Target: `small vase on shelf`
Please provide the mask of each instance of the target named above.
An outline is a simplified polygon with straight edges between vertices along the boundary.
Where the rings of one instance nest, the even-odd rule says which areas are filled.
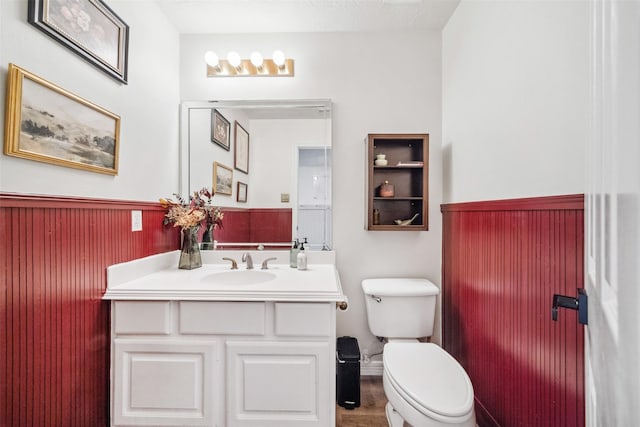
[[[198,242],[198,233],[199,227],[196,226],[183,229],[183,240],[179,263],[179,269],[185,269],[189,270],[201,267],[202,266],[202,262],[200,250]]]
[[[386,159],[386,155],[384,154],[377,154],[374,163],[377,166],[387,166],[388,162]]]
[[[214,232],[215,224],[208,224],[205,228],[202,238],[201,247],[202,250],[215,250],[214,239]]]

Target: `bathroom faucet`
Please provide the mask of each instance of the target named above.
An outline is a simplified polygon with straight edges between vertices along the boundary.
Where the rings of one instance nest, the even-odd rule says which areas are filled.
[[[265,270],[268,269],[268,262],[271,261],[277,260],[277,258],[275,257],[269,257],[262,262],[261,269]]]
[[[230,261],[232,266],[231,267],[232,270],[238,269],[237,264],[237,263],[234,259],[225,257],[221,259],[224,260]]]
[[[253,261],[250,253],[246,252],[245,252],[242,257],[242,262],[245,262],[246,260],[246,268],[250,270],[251,269],[253,269]]]

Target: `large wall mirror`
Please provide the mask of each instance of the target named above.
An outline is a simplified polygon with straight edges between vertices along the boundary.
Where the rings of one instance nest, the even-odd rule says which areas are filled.
[[[270,213],[284,212],[291,216],[285,234],[279,232],[277,242],[264,241],[265,237],[244,243],[248,246],[259,245],[287,248],[292,239],[308,239],[308,249],[317,250],[332,248],[331,157],[331,100],[244,101],[189,101],[181,104],[181,123],[180,190],[184,196],[205,187],[217,186],[213,203],[231,214],[242,212],[254,212],[252,221],[264,221]],[[247,224],[237,220],[229,220],[223,226],[225,235],[238,236],[240,227],[258,229],[261,224]],[[235,247],[233,242],[220,242],[219,246]],[[271,236],[268,232],[261,236]]]

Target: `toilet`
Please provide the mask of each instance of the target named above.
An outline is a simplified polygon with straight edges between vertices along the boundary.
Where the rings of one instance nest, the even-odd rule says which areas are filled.
[[[433,283],[425,279],[411,278],[375,278],[362,281],[369,327],[372,333],[387,340],[383,352],[383,388],[388,401],[386,408],[387,419],[391,427],[411,426],[416,427],[456,426],[475,427],[474,394],[471,382],[466,372],[456,360],[437,344],[419,342],[418,338],[432,336],[434,323],[436,300],[439,290]]]

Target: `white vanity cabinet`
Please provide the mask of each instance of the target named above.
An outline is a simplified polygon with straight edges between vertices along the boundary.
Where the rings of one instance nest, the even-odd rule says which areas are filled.
[[[112,425],[251,427],[280,427],[333,426],[335,422],[335,383],[336,301],[297,301],[290,299],[285,301],[270,301],[112,300]]]

